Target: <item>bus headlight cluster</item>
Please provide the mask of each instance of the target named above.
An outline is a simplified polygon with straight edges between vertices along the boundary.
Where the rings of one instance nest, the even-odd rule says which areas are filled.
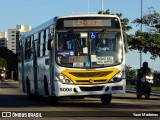
[[[116,82],[118,82],[122,80],[123,73],[121,72],[120,72],[114,76],[109,82],[111,83]]]
[[[61,83],[66,84],[73,84],[73,82],[67,77],[62,74],[58,73],[57,76],[57,77]]]

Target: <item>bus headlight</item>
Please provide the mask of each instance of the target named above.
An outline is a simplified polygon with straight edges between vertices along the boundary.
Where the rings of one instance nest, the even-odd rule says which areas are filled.
[[[61,83],[66,84],[73,84],[73,82],[67,77],[62,74],[58,73],[57,76],[57,77]]]
[[[62,80],[66,78],[61,74],[58,75],[59,80]]]
[[[114,76],[109,82],[110,83],[118,82],[122,80],[123,72],[120,72]]]

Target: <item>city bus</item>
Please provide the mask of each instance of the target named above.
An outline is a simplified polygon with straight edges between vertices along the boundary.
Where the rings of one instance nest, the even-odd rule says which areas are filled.
[[[124,94],[126,86],[125,73],[125,44],[126,46],[125,38],[123,34],[121,22],[117,15],[86,14],[82,15],[78,15],[58,16],[46,22],[26,33],[21,36],[19,40],[19,48],[18,53],[19,57],[18,68],[18,77],[22,90],[27,93],[28,96],[33,96],[37,95],[44,96],[50,96],[56,99],[60,97],[76,97],[95,96],[99,96],[102,103],[110,103],[112,98],[112,94]],[[104,42],[108,49],[102,48],[100,50],[100,47],[104,40]]]

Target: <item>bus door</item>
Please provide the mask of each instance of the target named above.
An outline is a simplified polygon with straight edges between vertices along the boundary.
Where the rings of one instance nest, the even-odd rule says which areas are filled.
[[[33,71],[34,75],[33,73],[34,83],[35,93],[39,92],[38,91],[38,87],[37,76],[37,66],[38,68],[37,63],[37,47],[38,43],[37,45],[37,40],[34,40],[33,43]]]

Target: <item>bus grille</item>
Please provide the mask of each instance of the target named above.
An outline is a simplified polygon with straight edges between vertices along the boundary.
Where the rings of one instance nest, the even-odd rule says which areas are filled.
[[[79,83],[84,84],[88,84],[91,83],[90,84],[95,84],[106,83],[107,81],[107,79],[101,79],[99,80],[94,80],[92,81],[94,82],[90,83],[90,81],[91,80],[76,80],[76,83],[79,84]]]
[[[86,85],[101,84],[105,84],[109,82],[119,71],[119,69],[115,68],[109,68],[111,69],[103,70],[65,70],[61,73],[70,79],[70,81],[71,79],[73,83],[77,85]]]
[[[108,75],[114,71],[104,71],[102,72],[70,72],[68,73],[76,77],[104,77]]]
[[[103,86],[95,86],[93,87],[80,87],[80,90],[83,91],[101,91],[103,88]]]

